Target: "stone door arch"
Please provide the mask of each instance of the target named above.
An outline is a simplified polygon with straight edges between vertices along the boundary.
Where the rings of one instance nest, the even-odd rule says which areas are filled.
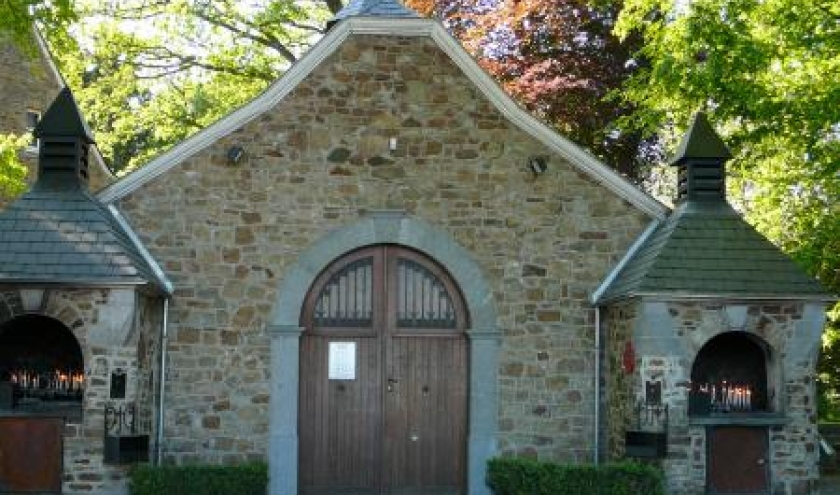
[[[485,483],[486,461],[496,453],[497,414],[498,404],[496,379],[500,336],[492,294],[480,268],[470,255],[447,234],[401,212],[376,212],[355,223],[327,234],[304,252],[284,274],[267,331],[271,337],[271,363],[269,437],[269,495],[298,495],[298,398],[299,384],[300,316],[309,288],[324,268],[345,253],[370,245],[389,244],[404,246],[423,253],[444,267],[461,289],[471,320],[467,333],[470,352],[467,459],[467,494],[472,495],[486,495],[490,493]]]

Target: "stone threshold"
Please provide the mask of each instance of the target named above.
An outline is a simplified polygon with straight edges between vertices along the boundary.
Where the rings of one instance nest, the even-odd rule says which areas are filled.
[[[752,426],[775,426],[788,424],[792,419],[782,414],[727,414],[714,414],[706,416],[689,418],[689,426],[724,426],[729,425]]]

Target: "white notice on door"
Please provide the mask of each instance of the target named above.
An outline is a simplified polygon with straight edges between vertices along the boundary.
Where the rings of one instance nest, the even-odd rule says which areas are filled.
[[[356,380],[356,342],[329,342],[328,369],[328,378],[331,380]]]

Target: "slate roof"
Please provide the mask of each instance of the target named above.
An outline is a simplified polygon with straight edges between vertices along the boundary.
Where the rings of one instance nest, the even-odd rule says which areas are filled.
[[[77,138],[88,144],[92,144],[94,140],[89,127],[81,114],[69,88],[65,86],[61,91],[41,118],[34,130],[34,136],[40,138],[45,136]]]
[[[680,167],[680,203],[668,218],[645,238],[611,280],[593,296],[598,304],[636,296],[741,298],[746,299],[809,299],[830,301],[834,300],[822,285],[750,225],[727,202],[723,185],[724,164],[732,155],[702,112],[696,113],[670,164]],[[713,170],[714,187],[710,188],[701,175]]]
[[[154,269],[132,232],[104,205],[89,193],[87,181],[77,172],[87,158],[85,150],[93,141],[90,131],[83,119],[69,89],[61,91],[36,128],[36,135],[42,138],[39,160],[40,174],[32,189],[0,212],[0,284],[20,284],[86,286],[148,285],[164,293],[169,293],[169,282]],[[63,144],[69,142],[79,145],[68,150]]]
[[[107,208],[83,190],[56,190],[36,188],[20,198],[0,213],[0,283],[38,283],[84,285],[144,285],[149,283],[166,293],[165,282],[160,280],[127,233]]]
[[[328,22],[332,25],[345,18],[357,16],[380,17],[407,18],[417,18],[421,16],[412,9],[406,7],[397,0],[352,0]]]
[[[674,166],[692,159],[717,159],[723,161],[733,158],[730,151],[713,128],[703,112],[696,112],[692,118],[687,131],[670,162]]]
[[[752,299],[761,298],[769,299],[790,298],[833,300],[824,288],[798,265],[752,227],[728,203],[689,201],[678,206],[669,218],[655,230],[624,267],[600,298],[599,303],[635,296],[711,296]]]

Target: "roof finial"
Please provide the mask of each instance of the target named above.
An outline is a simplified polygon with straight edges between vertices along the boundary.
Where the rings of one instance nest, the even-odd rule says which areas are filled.
[[[373,17],[396,18],[416,18],[421,16],[417,12],[405,6],[399,0],[350,0],[327,24],[327,29],[330,29],[341,20],[351,17]]]
[[[39,138],[52,137],[69,137],[80,138],[90,145],[94,142],[91,131],[83,118],[76,102],[69,88],[64,86],[40,120],[34,131],[35,137]]]
[[[693,116],[688,129],[670,163],[671,165],[679,167],[678,190],[678,201],[693,200],[725,200],[725,172],[724,165],[732,156],[729,150],[710,124],[704,112],[697,112]]]

